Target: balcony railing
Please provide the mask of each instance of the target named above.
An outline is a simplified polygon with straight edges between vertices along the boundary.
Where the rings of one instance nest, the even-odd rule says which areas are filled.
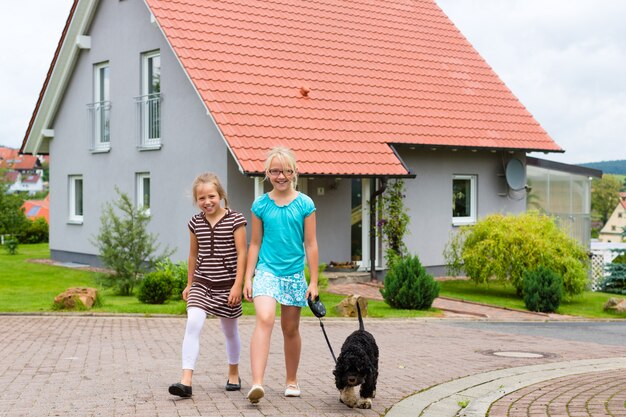
[[[160,93],[154,93],[135,98],[137,105],[138,134],[139,138],[138,143],[139,147],[151,148],[161,146],[161,102],[162,98]]]
[[[110,117],[111,101],[100,101],[86,105],[90,116],[91,136],[91,150],[108,150],[110,147]]]

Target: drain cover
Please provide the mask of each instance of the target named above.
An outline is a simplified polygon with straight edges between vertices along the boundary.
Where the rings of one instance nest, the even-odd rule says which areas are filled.
[[[553,358],[558,356],[552,353],[529,351],[503,350],[487,350],[478,352],[490,356],[495,356],[509,358],[526,358],[530,359]]]
[[[543,354],[539,353],[528,352],[518,351],[498,351],[491,353],[496,356],[516,358],[541,358],[545,357]]]

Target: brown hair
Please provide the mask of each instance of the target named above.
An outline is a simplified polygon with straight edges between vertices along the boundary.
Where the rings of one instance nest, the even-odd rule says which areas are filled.
[[[218,177],[214,174],[209,172],[205,172],[197,176],[193,182],[192,186],[193,198],[195,204],[197,200],[197,188],[202,185],[210,183],[213,184],[220,198],[224,200],[225,208],[229,208],[229,204],[228,202],[227,195]]]

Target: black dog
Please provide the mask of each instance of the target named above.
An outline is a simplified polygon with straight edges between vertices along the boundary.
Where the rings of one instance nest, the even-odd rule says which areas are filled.
[[[345,341],[341,349],[334,372],[336,386],[340,393],[340,401],[352,408],[371,408],[371,401],[375,396],[378,373],[378,364],[379,350],[375,340],[371,333],[365,331],[358,300],[356,301],[359,323],[359,330],[354,331]],[[354,388],[360,384],[360,398],[356,398]]]

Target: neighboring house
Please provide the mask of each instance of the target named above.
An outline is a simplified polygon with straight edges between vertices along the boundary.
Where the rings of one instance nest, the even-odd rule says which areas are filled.
[[[103,1],[75,0],[20,150],[32,154],[49,154],[57,159],[51,172],[50,243],[52,259],[98,264],[91,238],[98,233],[102,204],[116,199],[115,187],[132,196],[138,205],[150,208],[150,231],[158,234],[161,243],[175,249],[174,260],[187,259],[188,244],[187,220],[194,213],[190,185],[200,171],[217,172],[228,190],[231,206],[249,218],[252,200],[267,189],[262,177],[265,154],[272,146],[285,145],[297,152],[301,176],[299,187],[316,201],[320,262],[355,260],[369,266],[369,202],[385,179],[405,178],[406,204],[411,220],[405,244],[434,273],[442,272],[444,246],[458,226],[471,223],[492,212],[518,213],[526,210],[526,185],[507,181],[508,166],[525,168],[526,154],[531,151],[563,152],[432,0],[405,2],[367,0],[359,3],[331,0],[322,3],[287,0],[280,2],[214,2],[147,0]],[[381,243],[375,243],[377,267],[382,267]]]
[[[598,240],[601,242],[619,243],[624,241],[622,235],[626,227],[626,192],[621,192],[619,202],[599,234]]]
[[[39,158],[31,155],[16,155],[10,160],[6,160],[8,170],[6,173],[5,178],[9,184],[8,193],[23,192],[31,195],[44,190],[43,172],[41,161]]]
[[[44,218],[48,224],[49,222],[49,194],[42,200],[28,200],[24,201],[22,207],[27,218],[34,220],[38,218]]]

